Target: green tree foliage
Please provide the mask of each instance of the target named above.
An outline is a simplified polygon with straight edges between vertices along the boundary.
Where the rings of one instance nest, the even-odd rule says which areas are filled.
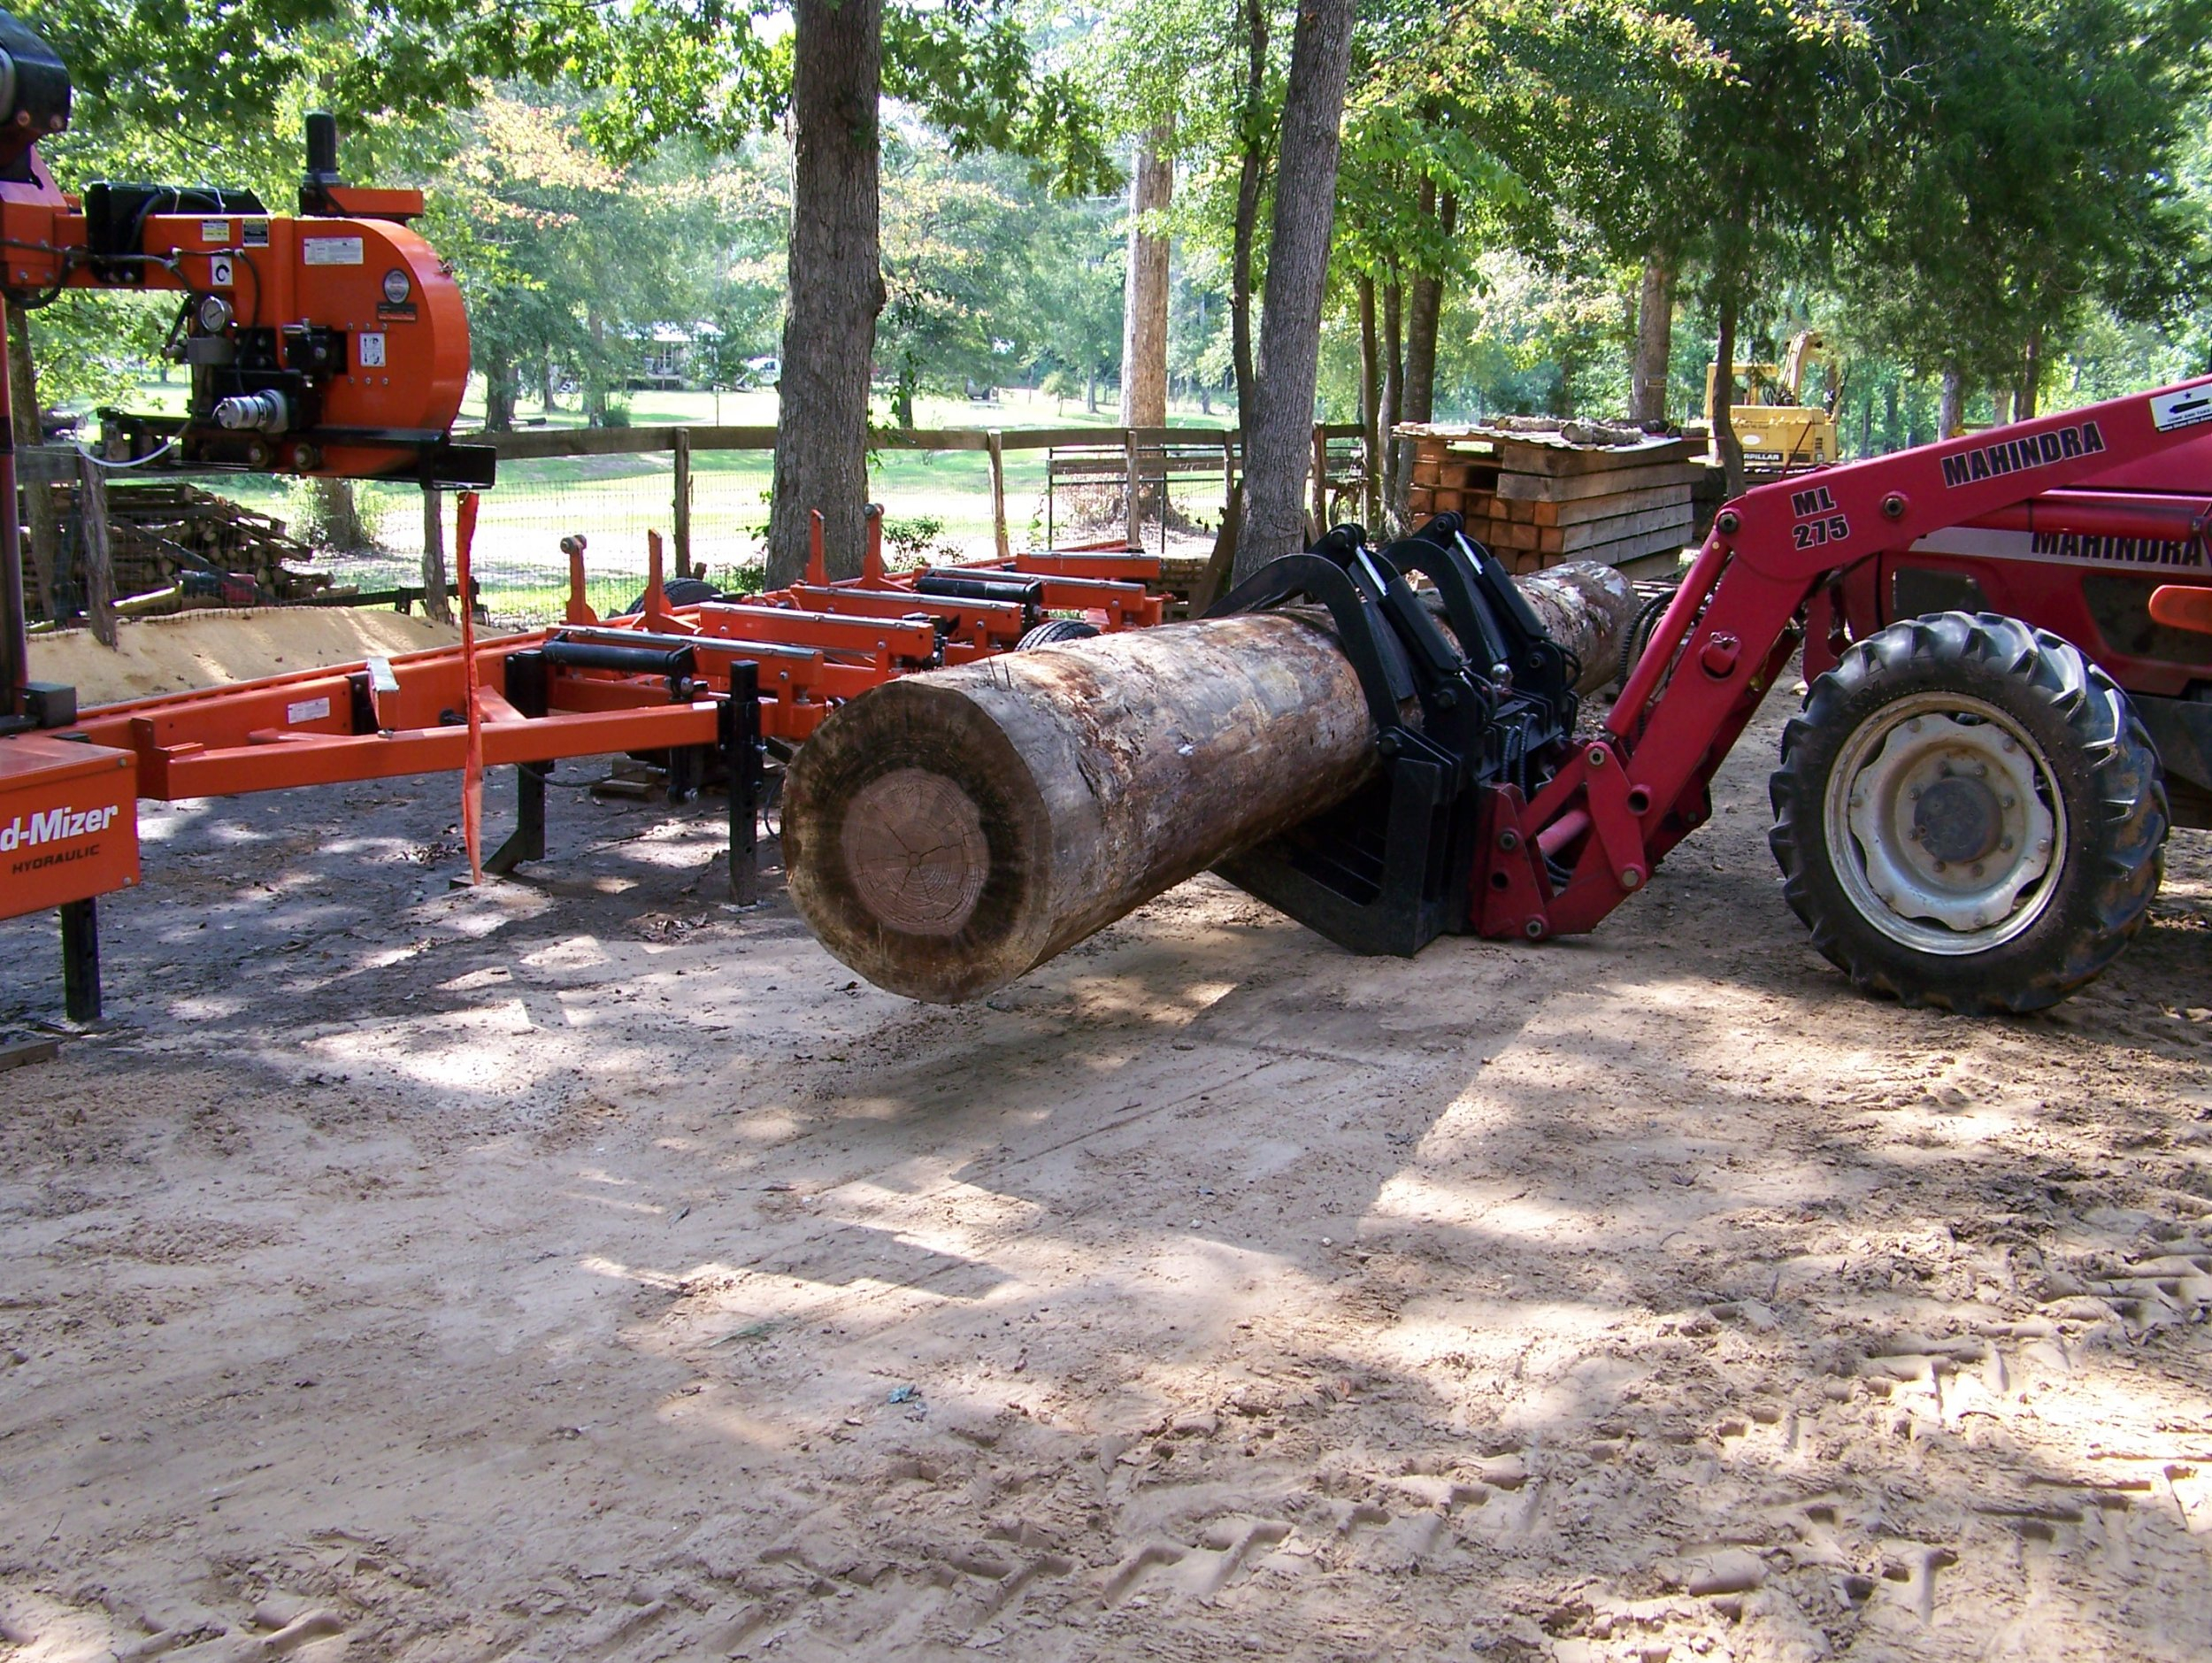
[[[1927,373],[1952,366],[1972,381],[2012,389],[2023,411],[2034,408],[2051,350],[2100,312],[2120,325],[2175,320],[2202,290],[2204,197],[2191,198],[2176,168],[2185,142],[2201,146],[2203,99],[2211,69],[2212,7],[2199,0],[1999,0],[1968,10],[1931,0],[1898,0],[1886,16],[1882,46],[1896,161],[1873,175],[1876,216],[1870,234],[1840,249],[1840,275],[1853,300],[1861,340]]]
[[[429,233],[460,273],[470,306],[475,366],[488,379],[488,426],[506,427],[525,375],[565,372],[582,384],[588,404],[604,411],[610,397],[637,373],[641,332],[657,323],[733,340],[756,353],[781,289],[765,258],[782,238],[784,206],[771,187],[773,173],[749,156],[719,164],[680,143],[649,163],[622,168],[594,154],[580,139],[584,102],[499,93],[457,121]]]

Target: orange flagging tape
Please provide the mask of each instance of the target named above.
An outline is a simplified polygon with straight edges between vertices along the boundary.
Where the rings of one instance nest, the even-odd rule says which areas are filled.
[[[467,735],[463,777],[462,825],[472,884],[481,884],[481,828],[483,758],[480,713],[478,700],[480,676],[475,648],[472,555],[480,501],[479,493],[469,490],[459,497],[456,539],[458,588],[461,601],[465,706]]]

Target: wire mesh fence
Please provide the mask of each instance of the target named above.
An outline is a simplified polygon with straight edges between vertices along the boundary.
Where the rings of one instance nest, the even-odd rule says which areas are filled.
[[[689,567],[727,592],[761,589],[772,465],[769,429],[552,430],[515,436],[499,465],[499,483],[481,496],[471,560],[482,610],[498,623],[526,627],[560,620],[568,605],[570,574],[564,538],[585,538],[586,600],[603,617],[633,606],[646,583],[649,532],[664,537],[669,576],[677,574],[680,480],[687,478]],[[1121,542],[1130,534],[1128,477],[1132,459],[1140,477],[1137,543],[1171,558],[1201,556],[1212,546],[1234,474],[1236,435],[1207,429],[1089,430],[991,433],[950,430],[902,435],[871,453],[870,497],[883,507],[886,561],[894,568],[977,559],[1035,548]],[[288,558],[327,579],[330,599],[426,588],[426,545],[434,543],[447,588],[455,581],[455,497],[396,482],[363,481],[334,491],[328,484],[234,473],[192,476],[192,482],[242,507],[281,521],[306,551]]]

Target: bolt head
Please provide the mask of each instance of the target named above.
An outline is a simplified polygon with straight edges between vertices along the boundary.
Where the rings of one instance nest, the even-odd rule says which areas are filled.
[[[1618,878],[1624,889],[1633,890],[1640,887],[1642,881],[1642,874],[1635,866],[1629,866],[1622,869]]]
[[[1500,832],[1497,841],[1498,847],[1503,851],[1511,852],[1517,850],[1521,843],[1521,836],[1516,828],[1509,828]]]
[[[1546,932],[1546,926],[1543,919],[1532,917],[1525,921],[1523,931],[1525,936],[1532,940],[1538,940],[1542,938]]]

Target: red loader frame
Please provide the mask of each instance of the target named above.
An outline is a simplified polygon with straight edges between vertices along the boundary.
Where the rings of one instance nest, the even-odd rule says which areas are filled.
[[[2032,529],[2087,536],[2127,536],[2193,545],[2201,571],[2204,531],[2212,506],[2212,381],[2209,377],[1761,487],[1725,505],[1597,738],[1586,742],[1529,802],[1510,788],[1494,788],[1484,815],[1470,907],[1479,934],[1534,939],[1586,931],[1649,881],[1657,860],[1710,815],[1709,781],[1802,639],[1809,677],[1833,664],[1854,616],[1847,586],[1874,581],[1882,558],[1951,528]],[[2141,679],[2170,675],[2170,666],[2126,665]],[[2175,473],[2203,489],[2192,496],[2172,489]],[[2029,612],[2029,620],[2057,631],[2063,627]],[[1571,874],[1555,886],[1554,862]]]

